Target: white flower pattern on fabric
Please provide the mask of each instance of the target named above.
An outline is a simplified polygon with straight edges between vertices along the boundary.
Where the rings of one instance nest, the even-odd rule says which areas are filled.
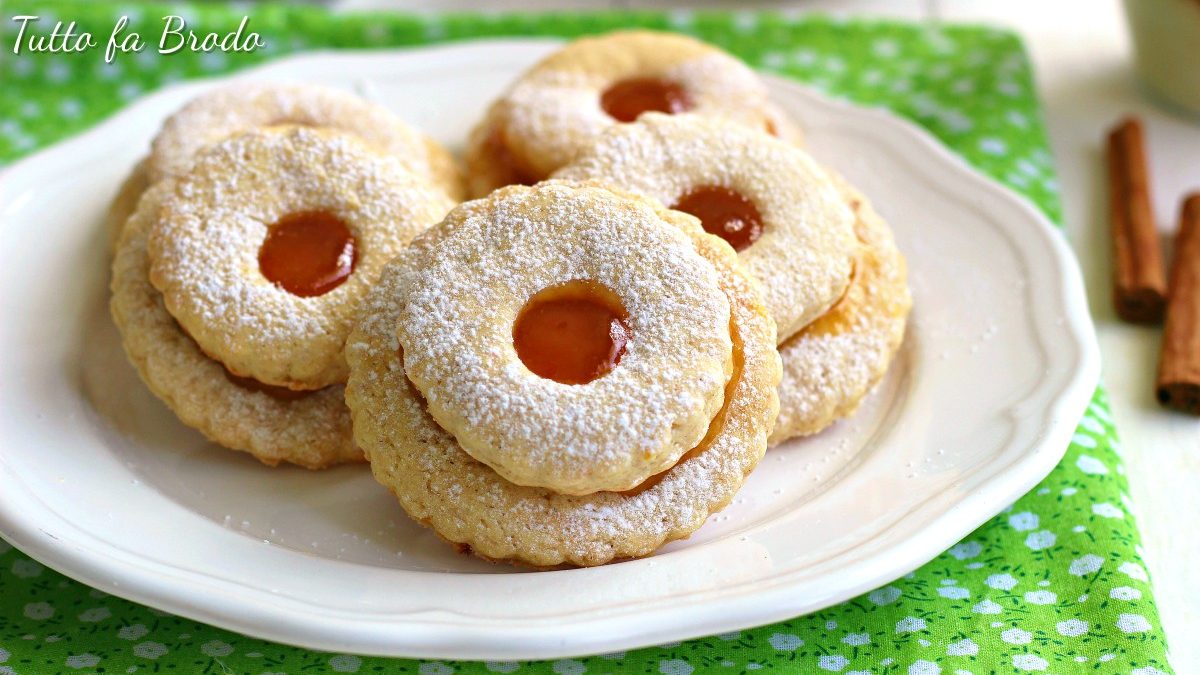
[[[1054,546],[1057,540],[1056,534],[1048,530],[1039,530],[1028,535],[1025,540],[1025,545],[1029,548],[1036,551],[1045,549]]]
[[[1117,628],[1124,633],[1140,633],[1150,631],[1152,627],[1148,620],[1143,615],[1128,613],[1123,613],[1119,615],[1116,624]]]
[[[1010,644],[1019,645],[1029,644],[1032,640],[1032,633],[1018,628],[1011,628],[1001,633],[1001,639],[1005,642]]]
[[[1048,605],[1056,603],[1058,599],[1057,595],[1051,591],[1039,590],[1027,592],[1023,596],[1026,602],[1035,605]]]
[[[1008,521],[1009,525],[1016,531],[1027,531],[1036,529],[1039,525],[1039,518],[1036,514],[1026,511],[1009,516]]]
[[[1072,561],[1068,570],[1070,574],[1078,576],[1084,576],[1098,571],[1104,563],[1105,559],[1094,554],[1088,554]]]
[[[1140,590],[1127,586],[1121,586],[1115,587],[1110,591],[1110,598],[1119,600],[1132,601],[1141,600],[1142,594]]]
[[[988,587],[999,590],[1010,590],[1016,586],[1018,582],[1017,579],[1010,574],[999,574],[991,575],[984,581]]]
[[[1049,664],[1047,660],[1039,656],[1030,654],[1012,655],[1012,665],[1019,670],[1028,671],[1044,671],[1048,668]]]
[[[916,660],[907,670],[908,675],[939,675],[943,672],[941,666],[935,662],[924,660]]]
[[[950,656],[974,656],[978,654],[980,650],[979,645],[969,638],[965,638],[947,645],[947,654]]]
[[[844,656],[838,655],[823,655],[818,658],[817,665],[821,670],[832,672],[840,672],[848,665],[849,661]]]
[[[659,665],[658,672],[664,675],[690,675],[695,670],[690,664],[680,659],[662,660]]]
[[[1077,637],[1086,634],[1089,629],[1089,624],[1085,621],[1077,619],[1070,619],[1056,624],[1056,629],[1059,634],[1069,637]]]
[[[134,655],[146,659],[155,660],[168,653],[169,649],[162,643],[154,641],[146,641],[134,645],[133,650]]]
[[[1094,457],[1087,455],[1081,455],[1076,462],[1076,465],[1083,473],[1093,475],[1103,475],[1109,472],[1108,467],[1100,460]]]
[[[792,634],[774,633],[768,639],[769,644],[777,651],[794,651],[804,644],[803,640],[796,635]]]
[[[94,654],[88,653],[68,656],[64,663],[68,668],[75,669],[81,669],[94,668],[101,663],[100,657]]]

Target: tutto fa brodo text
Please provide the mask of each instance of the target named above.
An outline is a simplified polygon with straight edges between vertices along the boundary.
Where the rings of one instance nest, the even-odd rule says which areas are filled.
[[[203,52],[252,52],[266,44],[259,32],[249,31],[249,16],[243,16],[237,28],[226,33],[194,31],[182,16],[168,15],[162,18],[162,29],[157,38],[157,53],[170,54],[182,51]],[[35,15],[18,15],[11,19],[19,26],[11,52],[18,55],[25,51],[33,53],[55,53],[86,52],[101,46],[93,32],[78,29],[75,22],[56,21],[49,33],[39,31],[40,17]],[[111,63],[120,54],[137,53],[145,50],[149,42],[139,32],[130,30],[128,16],[121,16],[107,37],[104,52],[105,63]]]

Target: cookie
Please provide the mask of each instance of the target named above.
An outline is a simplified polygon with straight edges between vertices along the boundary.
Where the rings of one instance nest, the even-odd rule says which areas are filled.
[[[320,128],[338,129],[357,136],[372,149],[395,157],[404,167],[425,178],[457,202],[465,195],[461,170],[453,156],[435,141],[410,127],[384,108],[341,90],[310,85],[293,85],[258,83],[239,83],[198,96],[165,121],[162,129],[152,142],[152,152],[136,165],[119,189],[106,214],[104,228],[111,248],[115,247],[123,226],[144,190],[158,180],[183,173],[203,147],[224,138],[260,127],[290,124]]]
[[[643,112],[683,113],[708,117],[720,117],[760,130],[766,130],[770,117],[765,86],[754,72],[743,63],[715,47],[682,35],[648,31],[626,31],[575,40],[533,66],[492,106],[470,136],[466,156],[469,193],[478,197],[506,184],[533,184],[572,160],[605,129],[634,120]]]
[[[421,231],[441,219],[452,204],[446,196],[403,168],[395,159],[369,151],[355,136],[332,130],[293,126],[258,129],[220,141],[201,150],[190,168],[175,180],[148,235],[151,281],[161,293],[167,309],[204,352],[240,377],[252,378],[264,384],[311,391],[344,382],[348,370],[341,352],[359,303],[385,263]]]
[[[780,388],[780,413],[771,437],[772,446],[792,437],[816,434],[836,420],[853,414],[862,400],[883,377],[902,341],[912,301],[906,278],[905,260],[895,244],[890,229],[864,196],[839,176],[831,173],[843,197],[855,213],[855,230],[859,246],[853,278],[845,294],[833,308],[779,347],[783,365],[783,376]]]
[[[157,289],[149,281],[148,231],[157,220],[163,201],[176,190],[169,179],[150,188],[142,197],[134,214],[129,218],[112,264],[110,308],[128,357],[149,389],[185,423],[223,446],[251,454],[260,461],[272,466],[285,462],[316,470],[339,463],[364,461],[353,441],[350,416],[344,401],[342,384],[311,392],[281,391],[236,379],[221,364],[207,357],[179,326],[167,310]]]
[[[457,208],[438,226],[424,256],[412,258],[405,305],[396,328],[408,377],[427,401],[429,413],[467,452],[511,482],[572,494],[628,489],[671,466],[701,440],[721,402],[730,367],[729,304],[712,269],[677,225],[685,217],[600,188],[547,182],[533,188],[511,187]],[[580,345],[591,344],[590,330],[599,336],[595,353],[583,353]]]
[[[358,137],[371,149],[395,158],[404,168],[426,178],[453,199],[461,199],[463,190],[461,175],[454,157],[443,147],[399,119],[385,108],[342,90],[307,84],[240,82],[199,95],[166,120],[152,144],[147,170],[150,182],[184,174],[201,149],[225,138],[261,127],[287,125],[337,129]]]
[[[426,403],[406,375],[397,330],[420,259],[436,246],[437,236],[422,237],[387,267],[365,303],[363,314],[346,347],[351,373],[346,392],[354,420],[355,438],[367,455],[376,479],[390,489],[411,517],[435,530],[442,538],[481,557],[545,567],[564,564],[593,565],[648,555],[667,541],[683,538],[701,526],[710,514],[724,507],[762,456],[777,408],[779,365],[774,324],[763,303],[758,285],[744,270],[729,247],[702,231],[691,218],[681,218],[678,224],[713,271],[729,305],[729,331],[733,365],[721,404],[701,441],[670,468],[629,491],[570,495],[509,482],[486,464],[473,458],[426,412]],[[477,293],[487,295],[491,289],[482,286]]]
[[[791,143],[724,120],[648,113],[634,123],[613,127],[600,135],[594,146],[554,175],[565,180],[594,180],[628,190],[700,218],[706,231],[722,237],[739,252],[739,257],[764,287],[769,308],[777,323],[781,342],[827,311],[848,288],[856,247],[852,215],[829,176],[808,154]]]

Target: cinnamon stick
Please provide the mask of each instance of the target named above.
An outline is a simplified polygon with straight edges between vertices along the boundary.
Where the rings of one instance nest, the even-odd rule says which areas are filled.
[[[1125,321],[1137,323],[1155,323],[1162,319],[1165,304],[1166,284],[1156,227],[1150,201],[1144,134],[1140,120],[1131,117],[1124,120],[1113,129],[1108,136],[1108,167],[1110,182],[1110,202],[1112,223],[1114,286],[1114,304],[1118,316]]]
[[[1185,200],[1181,212],[1179,232],[1176,237],[1175,256],[1170,275],[1169,298],[1157,382],[1157,398],[1164,405],[1200,416],[1200,193],[1194,193]]]

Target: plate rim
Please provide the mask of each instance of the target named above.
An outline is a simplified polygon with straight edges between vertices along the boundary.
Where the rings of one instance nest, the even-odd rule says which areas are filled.
[[[830,98],[783,77],[764,75],[773,86],[857,116],[873,116],[880,124],[918,145],[935,161],[995,200],[1015,208],[1038,241],[1003,231],[1018,251],[1039,249],[1057,268],[1059,308],[1077,347],[1074,374],[1063,383],[1044,415],[1047,421],[1036,444],[962,500],[922,523],[941,536],[909,539],[889,547],[888,559],[905,561],[869,575],[860,572],[855,582],[818,601],[780,601],[788,573],[757,592],[705,600],[722,608],[717,619],[694,616],[692,622],[663,633],[657,612],[621,623],[620,630],[613,630],[611,618],[597,615],[569,626],[558,624],[559,634],[547,638],[538,622],[526,621],[519,628],[495,621],[457,622],[449,634],[425,617],[400,616],[366,627],[361,620],[340,619],[336,630],[315,604],[306,621],[296,615],[296,607],[254,600],[241,602],[235,610],[202,583],[140,573],[134,563],[111,553],[106,558],[54,533],[72,528],[53,508],[42,514],[61,521],[65,528],[47,528],[48,522],[28,522],[11,508],[10,489],[0,490],[0,532],[25,553],[61,573],[126,599],[252,636],[312,648],[389,656],[436,658],[554,658],[625,649],[771,623],[827,607],[889,581],[930,560],[990,518],[962,518],[963,513],[978,513],[982,507],[967,504],[1004,502],[1026,493],[1059,462],[1099,380],[1099,352],[1078,264],[1063,235],[1028,199],[983,175],[917,125],[881,108],[869,108]],[[561,40],[542,38],[510,38],[497,40],[476,40],[407,49],[321,51],[286,57],[227,76],[190,81],[165,87],[127,106],[96,126],[18,161],[0,172],[0,191],[12,177],[87,145],[159,97],[172,96],[181,88],[199,89],[234,79],[262,77],[274,70],[295,70],[306,62],[333,60],[353,62],[360,59],[429,58],[431,53],[478,50],[509,46],[521,49],[557,44]],[[0,452],[0,488],[14,483]],[[760,602],[766,592],[772,593],[772,603]],[[927,500],[913,508],[926,508]],[[106,543],[84,532],[99,544]]]

